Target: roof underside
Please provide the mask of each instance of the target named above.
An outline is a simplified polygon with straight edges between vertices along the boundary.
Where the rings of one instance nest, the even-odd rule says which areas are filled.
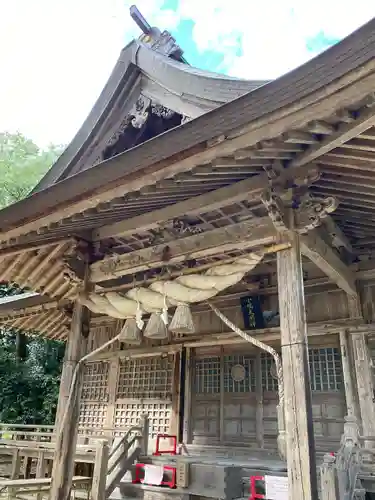
[[[140,217],[165,207],[177,207],[180,202],[249,179],[259,179],[276,164],[286,168],[317,164],[322,175],[310,188],[315,195],[334,196],[341,202],[333,217],[352,245],[357,256],[373,252],[375,237],[375,101],[372,91],[375,86],[375,20],[339,44],[295,71],[222,106],[217,105],[245,92],[245,83],[215,75],[211,76],[165,58],[140,45],[137,54],[137,66],[132,62],[127,68],[142,68],[142,74],[133,77],[134,103],[141,93],[155,102],[164,84],[157,81],[156,74],[177,86],[168,92],[168,108],[173,100],[191,108],[199,95],[201,115],[184,124],[89,169],[88,157],[96,158],[129,110],[130,101],[125,105],[120,89],[120,68],[111,87],[117,89],[115,102],[103,99],[85,132],[69,146],[59,172],[56,164],[47,182],[56,184],[3,211],[0,252],[6,256],[0,269],[0,280],[16,282],[48,296],[65,318],[57,335],[63,338],[69,320],[60,303],[75,298],[77,287],[67,264],[67,254],[72,253],[72,238],[93,240],[98,254],[124,254],[154,245],[158,234],[154,226],[142,225]],[[203,232],[266,216],[259,194],[244,196],[236,201],[181,214],[189,217],[189,222]],[[48,335],[49,316],[43,310],[44,326],[35,321],[17,318],[16,325],[31,326]],[[239,252],[231,251],[198,261],[199,265],[236,256]],[[135,43],[123,50],[122,57],[133,62]],[[115,223],[125,221],[127,230],[117,233]],[[174,105],[174,112],[187,115],[187,111]],[[204,105],[217,108],[204,114]],[[147,61],[154,61],[156,67],[147,68]],[[195,80],[197,91],[188,93]],[[129,285],[127,277],[121,282],[124,287]],[[117,282],[107,282],[105,286],[116,286]],[[207,92],[208,82],[213,91]]]

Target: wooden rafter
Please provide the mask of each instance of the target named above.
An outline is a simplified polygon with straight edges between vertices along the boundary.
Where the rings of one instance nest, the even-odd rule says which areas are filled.
[[[115,223],[101,227],[93,232],[93,241],[98,241],[107,238],[117,236],[126,236],[140,230],[148,230],[157,227],[159,223],[165,221],[184,215],[192,215],[215,210],[244,200],[251,201],[259,200],[261,192],[269,184],[268,175],[264,173],[207,193],[189,199],[166,207]],[[306,167],[289,168],[287,174],[290,178],[306,173]]]
[[[269,218],[265,217],[244,222],[179,239],[171,242],[108,258],[91,265],[91,282],[96,283],[168,264],[180,263],[188,260],[231,251],[264,245],[274,242],[276,237],[276,231]]]
[[[349,268],[339,257],[331,247],[324,241],[315,229],[306,235],[301,236],[301,252],[307,257],[319,268],[334,282],[349,295],[356,295],[357,293],[355,282],[355,276]]]
[[[367,107],[359,114],[358,118],[351,122],[343,124],[338,130],[333,132],[318,143],[310,146],[307,150],[302,153],[296,155],[294,159],[289,162],[289,167],[294,167],[308,164],[327,153],[349,141],[374,125],[375,125],[375,100],[371,100],[367,102]]]

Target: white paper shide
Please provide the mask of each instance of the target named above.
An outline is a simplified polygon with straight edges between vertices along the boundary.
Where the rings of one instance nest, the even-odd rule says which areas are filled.
[[[163,478],[163,468],[162,466],[154,465],[145,465],[144,472],[145,470],[144,477],[144,483],[146,484],[153,485],[157,486],[162,484]]]
[[[265,480],[266,498],[269,500],[288,500],[288,478],[279,476],[265,476]]]

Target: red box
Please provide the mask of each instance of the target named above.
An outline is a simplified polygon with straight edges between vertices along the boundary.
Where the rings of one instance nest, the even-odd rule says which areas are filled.
[[[176,488],[176,468],[171,466],[163,465],[163,472],[166,471],[170,471],[172,472],[172,476],[170,480],[169,481],[165,481],[163,480],[160,485],[161,486],[166,486],[172,489]],[[145,470],[144,469],[147,464],[136,463],[135,466],[135,478],[132,482],[134,483],[132,484],[138,484],[140,483],[145,484],[143,479],[141,477],[141,472]],[[155,485],[153,486],[157,486],[159,485]]]
[[[250,496],[249,500],[265,499],[266,497],[262,494],[257,493],[256,488],[256,482],[259,481],[264,481],[264,476],[251,476],[250,479]]]
[[[159,455],[165,454],[176,455],[177,453],[177,436],[175,435],[162,434],[158,434],[156,438],[156,450],[154,454],[152,455],[157,456],[161,456]],[[165,450],[161,451],[160,448],[160,440],[163,439],[172,439],[173,441],[173,445],[172,449]]]

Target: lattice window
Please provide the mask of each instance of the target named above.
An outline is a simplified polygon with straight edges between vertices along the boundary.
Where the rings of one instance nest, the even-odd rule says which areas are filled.
[[[169,356],[164,358],[159,357],[151,358],[145,358],[130,360],[125,360],[120,363],[120,367],[117,394],[117,398],[126,398],[135,399],[139,398],[171,400],[172,396],[172,384],[173,356]]]
[[[83,385],[81,399],[85,401],[108,401],[108,388],[107,390],[108,383],[109,363],[105,362],[88,363],[85,367],[83,378]]]
[[[264,391],[273,392],[277,392],[278,388],[278,381],[276,376],[275,363],[273,358],[270,354],[262,353],[261,356],[261,365],[262,387]]]
[[[212,357],[195,360],[195,392],[199,394],[205,394],[203,393],[214,394],[220,392],[220,357]]]
[[[230,393],[243,393],[255,391],[255,357],[239,355],[229,355],[224,357],[224,375],[223,379],[224,387],[224,391]]]
[[[79,426],[87,428],[98,429],[105,427],[107,410],[107,405],[98,403],[89,403],[85,402],[81,404],[79,419]]]
[[[309,349],[309,356],[310,371],[311,383],[311,387],[313,391],[339,391],[342,386],[342,373],[341,358],[339,350],[336,348],[325,348],[323,349]]]
[[[130,402],[116,405],[115,414],[115,427],[117,428],[126,429],[132,426],[138,425],[140,419],[143,414],[147,414],[149,417],[150,431],[150,437],[156,437],[157,434],[169,433],[171,414],[171,404],[163,401],[149,401],[145,403],[135,402]]]

